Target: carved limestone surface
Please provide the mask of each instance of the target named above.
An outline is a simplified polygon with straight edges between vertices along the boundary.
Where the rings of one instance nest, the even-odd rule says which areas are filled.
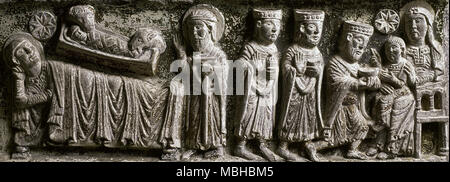
[[[399,155],[406,156],[412,156],[414,152],[413,140],[415,103],[415,99],[411,88],[414,88],[416,80],[416,74],[413,64],[404,58],[406,49],[406,43],[399,37],[391,36],[384,45],[384,49],[386,57],[383,61],[383,67],[378,76],[381,81],[381,87],[376,96],[376,102],[373,113],[375,113],[373,118],[376,126],[371,128],[376,128],[377,137],[375,146],[369,150],[368,155],[375,155],[379,159],[394,158]]]
[[[228,69],[227,56],[222,50],[219,45],[219,41],[223,35],[225,26],[224,17],[218,9],[210,5],[204,4],[199,4],[188,9],[182,20],[182,33],[185,44],[179,47],[177,52],[181,53],[187,50],[186,55],[180,54],[183,62],[189,64],[189,71],[192,78],[192,92],[188,97],[188,104],[186,124],[187,126],[185,134],[185,150],[181,159],[188,159],[197,151],[202,151],[205,158],[215,158],[224,156],[224,147],[226,143],[226,96],[225,92],[227,88]]]
[[[443,103],[446,98],[445,88],[448,87],[448,77],[445,73],[444,52],[439,42],[435,39],[433,25],[435,14],[433,8],[427,3],[423,1],[414,1],[407,4],[402,8],[403,16],[403,20],[405,24],[406,42],[406,58],[410,63],[414,65],[416,73],[416,88],[415,88],[417,107],[415,130],[415,157],[421,157],[421,149],[422,123],[439,122],[441,139],[439,146],[439,155],[446,155],[448,152],[448,114],[443,109]]]
[[[119,69],[123,69],[145,75],[155,75],[159,57],[166,49],[166,45],[164,40],[160,31],[151,27],[138,29],[131,38],[107,30],[97,25],[95,21],[95,8],[89,5],[79,5],[71,7],[65,22],[63,22],[58,44],[58,49],[61,53],[70,52],[73,54],[81,54],[88,60],[94,61],[96,63]]]
[[[288,150],[288,144],[296,142],[309,143],[314,139],[320,137],[320,129],[322,126],[322,115],[320,105],[320,100],[324,63],[322,54],[317,47],[321,39],[323,28],[323,22],[325,18],[325,13],[321,10],[313,10],[295,9],[295,35],[294,42],[287,49],[283,57],[281,66],[283,82],[284,87],[282,91],[281,109],[281,114],[278,131],[280,141],[279,152],[285,159],[294,161],[305,160]],[[316,160],[314,154],[310,154],[311,160]]]
[[[325,76],[327,80],[326,87],[326,101],[323,131],[324,139],[310,144],[306,147],[313,161],[321,160],[316,155],[316,150],[345,145],[350,145],[345,155],[346,158],[350,158],[363,160],[368,159],[366,155],[358,149],[359,145],[366,136],[369,130],[368,124],[370,119],[365,109],[365,91],[369,89],[375,89],[380,87],[380,81],[376,74],[376,68],[371,69],[362,67],[360,63],[364,49],[366,48],[370,38],[373,33],[373,27],[367,24],[351,21],[345,21],[342,30],[339,41],[339,52],[331,58],[325,71]]]
[[[240,58],[236,62],[239,67],[238,71],[242,71],[244,83],[244,93],[237,97],[237,104],[240,108],[237,114],[235,132],[238,142],[237,146],[235,150],[235,155],[251,160],[257,159],[260,157],[247,150],[246,145],[247,140],[257,140],[259,143],[259,148],[264,157],[270,161],[277,161],[277,156],[267,146],[267,141],[273,140],[273,131],[275,127],[275,120],[276,102],[278,95],[278,78],[280,54],[275,44],[281,28],[282,10],[276,10],[253,9],[254,27],[255,27],[253,39],[244,45]]]
[[[12,125],[15,131],[14,136],[15,152],[13,155],[14,158],[29,158],[29,151],[28,147],[38,145],[43,141],[45,129],[45,122],[48,112],[48,102],[51,98],[53,93],[50,81],[51,80],[50,71],[44,55],[43,48],[40,42],[35,39],[28,33],[17,33],[9,37],[5,43],[3,49],[3,58],[9,70],[12,74],[12,82],[11,86],[13,91],[13,103],[15,107],[12,110]]]
[[[389,9],[382,9],[377,13],[374,24],[375,28],[381,33],[386,34],[390,34],[396,31],[399,26],[400,22],[400,18],[398,14],[393,10]]]
[[[56,31],[57,27],[57,19],[55,15],[53,13],[45,11],[41,11],[36,13],[30,18],[30,19],[28,23],[29,27],[28,27],[30,32],[33,37],[40,41],[47,40],[53,36]]]
[[[159,133],[161,129],[168,89],[163,86],[163,81],[156,79],[149,79],[143,80],[125,75],[107,73],[95,67],[90,68],[63,61],[46,59],[41,43],[29,34],[25,33],[18,33],[10,36],[3,46],[3,57],[12,75],[12,90],[16,107],[12,109],[13,115],[13,124],[15,131],[15,149],[14,158],[21,158],[28,157],[29,146],[38,146],[44,143],[57,146],[91,146],[153,148],[161,148],[159,141]],[[152,59],[158,59],[160,53],[164,52],[165,44],[159,32],[153,29],[141,28],[130,41],[130,47],[139,52],[149,49],[152,53]],[[71,13],[91,13],[92,6],[76,6],[71,8]],[[94,27],[89,14],[82,22],[90,31]],[[84,57],[75,57],[73,61],[83,61]],[[146,47],[141,44],[156,46],[156,44],[163,47]],[[97,37],[99,41],[105,41],[104,37]],[[151,66],[156,66],[156,62],[150,62]],[[95,37],[95,32],[91,32]]]
[[[275,2],[246,0],[225,1],[211,0],[206,5],[199,0],[165,2],[159,1],[134,1],[108,2],[101,0],[81,2],[0,2],[0,44],[3,44],[0,68],[0,152],[7,151],[12,160],[68,160],[81,161],[71,152],[76,148],[80,155],[98,153],[94,160],[129,161],[129,153],[145,151],[145,155],[132,156],[144,161],[267,161],[271,162],[374,161],[448,161],[449,147],[448,70],[448,0],[381,1],[347,0],[335,4],[325,0],[279,1]],[[113,160],[102,154],[108,151],[118,151]],[[69,154],[53,155],[56,148]]]

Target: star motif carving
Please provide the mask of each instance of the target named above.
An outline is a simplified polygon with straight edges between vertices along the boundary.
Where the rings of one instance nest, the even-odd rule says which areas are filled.
[[[380,10],[376,16],[374,24],[375,24],[375,27],[379,32],[384,34],[388,34],[392,33],[397,30],[398,27],[400,22],[400,19],[398,15],[395,11],[388,9],[382,9],[384,10]]]
[[[35,14],[30,18],[29,23],[29,30],[33,37],[41,41],[46,40],[52,37],[55,32],[57,27],[55,26],[57,25],[56,20],[56,16],[49,12],[43,11],[42,11]]]

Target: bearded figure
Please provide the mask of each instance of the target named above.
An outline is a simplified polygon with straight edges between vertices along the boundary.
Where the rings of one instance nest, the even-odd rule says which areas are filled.
[[[184,94],[192,93],[187,99],[188,105],[185,129],[185,146],[188,150],[183,152],[182,159],[188,159],[198,151],[204,152],[205,158],[214,158],[221,157],[224,153],[223,147],[226,143],[225,133],[226,134],[225,122],[226,116],[226,94],[228,70],[226,59],[226,55],[217,44],[224,32],[224,17],[215,7],[205,4],[201,4],[190,8],[186,13],[183,19],[182,28],[184,41],[187,45],[181,44],[176,45],[180,58],[184,62],[189,66],[192,85],[184,89]]]
[[[277,152],[286,159],[292,161],[303,160],[288,150],[288,144],[296,142],[309,142],[314,139],[319,137],[319,130],[321,126],[322,120],[320,109],[320,95],[322,76],[324,64],[322,55],[317,46],[320,41],[322,33],[322,26],[325,15],[323,11],[317,10],[295,10],[296,29],[295,40],[293,44],[289,47],[284,55],[282,63],[283,88],[281,117],[279,131],[280,146]]]
[[[345,21],[343,27],[343,31],[339,43],[339,53],[333,56],[329,62],[326,69],[326,102],[323,132],[326,141],[319,141],[312,143],[306,145],[307,152],[313,161],[319,161],[315,150],[318,150],[340,146],[349,145],[349,148],[345,156],[347,158],[359,159],[363,160],[368,158],[366,155],[358,150],[360,143],[366,136],[369,129],[368,125],[370,119],[365,110],[365,106],[364,91],[368,89],[376,89],[380,87],[380,80],[378,79],[376,69],[363,68],[359,63],[370,38],[373,32],[373,27],[367,24],[350,21]]]
[[[260,158],[246,149],[246,144],[247,140],[258,140],[259,144],[259,148],[264,157],[270,161],[276,161],[277,157],[267,146],[266,141],[273,139],[273,130],[275,123],[275,107],[277,98],[279,57],[279,53],[275,43],[278,37],[280,30],[280,23],[282,16],[282,10],[269,10],[253,9],[253,15],[255,22],[255,30],[254,39],[247,43],[244,47],[240,58],[235,63],[243,68],[243,76],[236,79],[243,78],[244,86],[244,94],[236,97],[238,106],[237,119],[235,130],[235,134],[239,143],[235,150],[235,155],[251,160]]]

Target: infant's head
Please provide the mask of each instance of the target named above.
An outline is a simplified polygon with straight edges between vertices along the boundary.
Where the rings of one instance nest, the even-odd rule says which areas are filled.
[[[84,31],[90,31],[95,29],[95,10],[93,6],[87,5],[78,5],[70,8],[69,13],[68,19],[79,25],[83,30]]]
[[[164,52],[166,48],[166,44],[162,36],[161,32],[155,29],[151,28],[141,28],[136,31],[136,32],[132,37],[128,44],[130,50],[135,58],[141,57],[147,50],[153,49],[155,48],[159,53],[157,54],[160,54]]]
[[[395,36],[391,36],[384,45],[386,58],[388,59],[389,63],[397,63],[401,58],[405,56],[406,45],[403,39],[399,37]]]

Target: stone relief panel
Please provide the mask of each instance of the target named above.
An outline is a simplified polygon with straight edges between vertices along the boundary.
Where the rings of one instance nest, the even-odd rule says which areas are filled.
[[[40,11],[31,17],[28,23],[29,27],[29,31],[33,36],[36,39],[42,41],[47,40],[53,36],[56,31],[57,27],[57,21],[56,17],[53,13],[45,11]]]
[[[78,5],[70,8],[66,20],[62,25],[60,39],[57,47],[63,51],[71,51],[77,54],[84,54],[88,60],[91,56],[96,63],[118,68],[124,68],[142,74],[155,74],[160,54],[164,52],[166,48],[165,42],[161,36],[160,31],[152,28],[140,28],[133,34],[131,38],[106,30],[96,25],[95,18],[95,8],[89,5]]]
[[[322,117],[320,101],[324,63],[322,55],[317,46],[320,42],[323,29],[323,22],[325,18],[325,13],[321,10],[304,10],[296,9],[294,11],[295,29],[294,40],[291,46],[284,53],[281,66],[284,89],[282,91],[282,96],[281,114],[278,131],[280,142],[278,151],[281,156],[287,160],[295,161],[304,160],[295,154],[291,153],[288,149],[288,145],[295,142],[308,143],[321,136],[320,128],[322,127]]]
[[[246,147],[247,140],[258,140],[259,150],[268,161],[278,161],[277,157],[267,146],[267,141],[272,140],[275,123],[276,102],[278,95],[278,72],[280,63],[280,53],[275,43],[280,32],[281,27],[282,11],[278,10],[253,9],[253,17],[255,21],[255,25],[254,36],[252,40],[244,45],[241,56],[235,63],[241,68],[244,73],[244,95],[237,97],[236,105],[240,108],[237,113],[235,130],[235,134],[238,142],[233,154],[251,160],[260,158],[248,150]]]
[[[218,42],[222,37],[225,29],[224,16],[218,9],[210,5],[202,4],[189,8],[182,19],[182,30],[183,40],[185,43],[183,49],[187,50],[186,59],[192,73],[192,90],[193,94],[188,96],[188,105],[186,122],[185,141],[185,146],[187,150],[182,155],[182,159],[188,159],[197,151],[202,151],[205,158],[215,158],[223,156],[226,143],[226,95],[228,71],[227,55],[221,49]],[[200,88],[199,82],[202,84]],[[191,56],[190,52],[194,53]]]
[[[381,11],[377,13],[374,23],[375,28],[381,33],[386,34],[390,34],[397,30],[398,27],[400,23],[400,19],[398,15],[395,11],[388,9],[382,9],[384,10],[379,10]]]
[[[445,90],[448,86],[448,77],[444,74],[445,64],[444,53],[441,44],[436,41],[433,28],[435,15],[433,8],[427,3],[420,1],[415,1],[408,4],[402,9],[406,36],[406,59],[414,65],[416,74],[415,87],[417,107],[415,130],[416,139],[415,144],[415,154],[417,158],[421,156],[421,132],[422,123],[439,122],[440,136],[439,153],[440,155],[448,153],[448,113],[444,109],[444,102],[448,100],[446,97]]]
[[[15,159],[32,160],[34,149],[46,146],[63,150],[75,147],[113,148],[147,150],[157,149],[156,157],[162,160],[253,161],[311,161],[318,162],[335,161],[327,151],[339,151],[340,161],[399,161],[412,158],[419,159],[430,156],[448,161],[448,56],[442,46],[448,45],[448,38],[442,37],[436,26],[445,27],[443,3],[422,1],[402,2],[382,8],[364,7],[349,4],[349,10],[342,12],[325,3],[311,2],[314,6],[304,8],[295,3],[278,3],[270,5],[259,2],[251,5],[229,5],[225,2],[183,2],[157,7],[150,1],[141,8],[129,6],[108,9],[100,2],[89,4],[61,2],[62,11],[36,7],[33,12],[26,2],[19,16],[23,17],[22,27],[13,26],[13,31],[5,31],[1,27],[2,59],[2,74],[5,78],[3,100],[7,108],[0,118],[1,126],[1,146]],[[138,16],[147,19],[121,25],[108,20],[123,16],[129,10],[136,14],[151,14],[156,17]],[[434,148],[433,153],[424,153],[422,135],[432,132],[439,136],[430,140]],[[1,8],[9,16],[14,17],[9,9]],[[6,26],[11,23],[3,18],[0,22]],[[428,126],[437,126],[430,131]]]

